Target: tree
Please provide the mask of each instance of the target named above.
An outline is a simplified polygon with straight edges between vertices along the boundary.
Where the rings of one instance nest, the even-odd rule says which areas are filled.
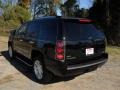
[[[0,2],[0,7],[2,10],[3,11],[1,16],[0,17],[0,29],[4,30],[5,32],[6,29],[15,28],[19,26],[20,24],[29,20],[30,20],[31,16],[30,12],[26,9],[19,5],[14,5],[12,4],[12,0],[6,0],[6,3]]]
[[[118,45],[120,46],[120,38],[119,40],[120,36],[120,1],[118,0],[119,1],[110,0],[109,2],[110,10],[110,14],[109,19],[110,17],[110,23],[109,28],[113,41],[114,41],[113,44]]]
[[[118,0],[117,1],[111,0],[95,0],[95,2],[93,6],[90,10],[90,12],[89,10],[90,16],[91,18],[96,20],[101,26],[104,30],[105,34],[107,38],[108,43],[113,44],[111,45],[116,45],[120,46],[120,38],[119,40],[120,36],[120,1]]]
[[[10,19],[10,15],[9,17],[10,13],[10,12],[12,8],[12,4],[10,0],[6,0],[6,3],[4,4],[1,2],[2,3],[1,7],[3,11],[3,16],[5,21]]]
[[[32,5],[32,10],[34,15],[32,16],[35,18],[39,17],[40,16],[52,16],[56,15],[56,8],[59,7],[60,3],[61,5],[61,0],[35,0],[34,2],[33,0],[31,7]]]
[[[69,16],[74,16],[73,8],[76,2],[76,0],[68,0],[64,3],[64,7],[66,11],[66,15]]]
[[[30,20],[31,16],[30,12],[23,8],[24,7],[18,6],[17,6],[13,7],[13,9],[11,11],[11,18],[15,20],[15,19],[20,21],[20,23],[26,22],[26,21]]]
[[[89,13],[89,18],[91,18],[97,22],[97,24],[99,24],[100,25],[103,30],[104,28],[104,32],[107,37],[107,40],[110,40],[111,38],[111,36],[108,29],[107,24],[107,13],[105,12],[107,12],[106,8],[107,2],[106,4],[106,0],[95,0],[93,5],[94,6],[90,8]]]
[[[0,8],[3,8],[2,1],[0,0]]]
[[[18,5],[19,5],[26,9],[29,9],[31,2],[31,0],[18,0]]]

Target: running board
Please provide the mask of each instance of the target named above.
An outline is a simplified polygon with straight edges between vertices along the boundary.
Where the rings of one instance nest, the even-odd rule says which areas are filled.
[[[23,60],[16,56],[16,58],[25,64],[30,67],[31,67],[33,66],[29,64]]]

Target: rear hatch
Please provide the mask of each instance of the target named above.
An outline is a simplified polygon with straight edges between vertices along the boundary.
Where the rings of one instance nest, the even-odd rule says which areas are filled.
[[[89,20],[84,20],[74,19],[76,20],[70,19],[65,19],[63,22],[63,27],[65,28],[63,28],[65,43],[66,44],[65,47],[65,58],[66,62],[68,65],[72,65],[81,63],[85,63],[88,62],[94,58],[99,57],[105,50],[105,38],[104,34],[95,27],[93,23]]]

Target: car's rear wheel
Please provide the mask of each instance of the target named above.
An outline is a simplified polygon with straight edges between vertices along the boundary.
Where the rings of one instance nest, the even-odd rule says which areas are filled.
[[[33,71],[35,76],[37,80],[37,81],[42,82],[49,82],[52,78],[52,74],[49,72],[48,71],[43,64],[44,64],[41,59],[43,58],[38,57],[36,58],[34,58]]]
[[[12,60],[14,58],[14,54],[13,47],[10,45],[9,44],[8,49],[9,56]]]

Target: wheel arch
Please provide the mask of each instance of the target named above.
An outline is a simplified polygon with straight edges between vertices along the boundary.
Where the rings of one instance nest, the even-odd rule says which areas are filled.
[[[39,57],[43,58],[40,60],[44,63],[45,63],[44,60],[44,58],[45,60],[44,55],[41,51],[37,50],[32,50],[31,55],[31,59],[34,60],[34,58],[41,56]]]

